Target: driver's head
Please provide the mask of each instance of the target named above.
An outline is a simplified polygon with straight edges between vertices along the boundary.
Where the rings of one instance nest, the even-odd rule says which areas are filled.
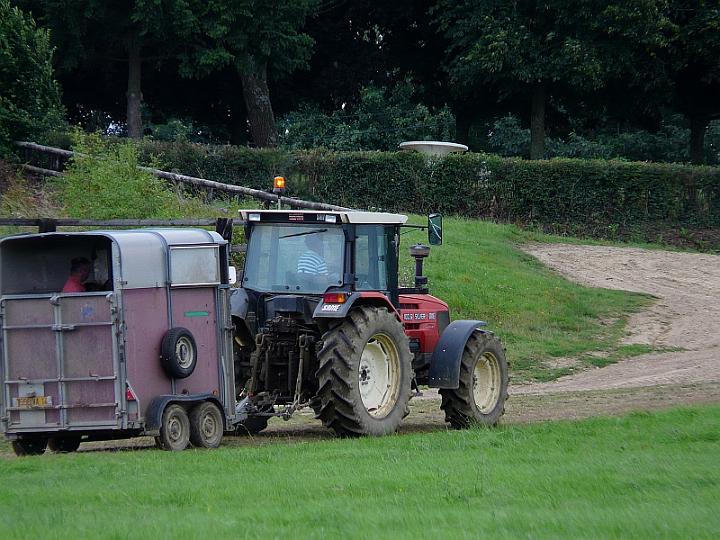
[[[322,254],[323,245],[322,240],[318,234],[311,234],[306,236],[305,241],[307,248],[313,251],[318,254]]]

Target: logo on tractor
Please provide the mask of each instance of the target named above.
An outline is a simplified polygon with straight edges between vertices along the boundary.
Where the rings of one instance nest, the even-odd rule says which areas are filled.
[[[339,311],[342,304],[325,304],[321,307],[321,311],[328,312],[337,312]]]

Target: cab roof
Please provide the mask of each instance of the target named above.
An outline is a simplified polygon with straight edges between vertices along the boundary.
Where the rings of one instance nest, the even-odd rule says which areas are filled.
[[[300,222],[319,222],[326,221],[326,216],[336,216],[338,223],[372,224],[403,225],[408,219],[406,215],[380,212],[348,211],[299,210],[277,210],[252,209],[239,211],[244,222],[252,222],[257,221],[278,223],[289,222],[295,223]],[[260,218],[251,219],[250,214],[260,216]]]

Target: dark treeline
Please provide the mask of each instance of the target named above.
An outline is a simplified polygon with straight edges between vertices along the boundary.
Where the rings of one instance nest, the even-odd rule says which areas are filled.
[[[55,47],[53,66],[70,123],[130,137],[181,138],[200,141],[270,146],[390,149],[403,140],[418,138],[452,138],[476,149],[536,158],[567,155],[717,163],[720,109],[720,0],[543,0],[403,0],[387,1],[299,0],[20,0],[13,2],[49,32],[50,44]],[[682,140],[680,151],[665,142]]]

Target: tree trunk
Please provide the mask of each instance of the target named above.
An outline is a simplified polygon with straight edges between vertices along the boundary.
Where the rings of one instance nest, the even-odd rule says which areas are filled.
[[[544,85],[538,84],[532,88],[530,128],[531,133],[530,150],[530,159],[543,159],[545,150],[545,113],[546,91]]]
[[[690,118],[690,159],[692,164],[700,165],[704,163],[704,149],[705,135],[709,121],[707,117],[703,115],[692,115]]]
[[[466,145],[468,144],[470,127],[472,122],[469,116],[465,114],[460,113],[456,113],[455,116],[456,131],[455,136],[455,142]]]
[[[244,98],[251,137],[256,147],[275,147],[277,143],[277,132],[267,82],[267,64],[256,65],[254,58],[250,56],[248,63],[248,67],[240,73]]]
[[[142,96],[141,89],[141,74],[142,62],[140,54],[141,47],[138,39],[132,39],[128,46],[128,78],[127,95],[127,123],[128,137],[133,138],[141,138],[143,134],[143,127],[141,113]]]

